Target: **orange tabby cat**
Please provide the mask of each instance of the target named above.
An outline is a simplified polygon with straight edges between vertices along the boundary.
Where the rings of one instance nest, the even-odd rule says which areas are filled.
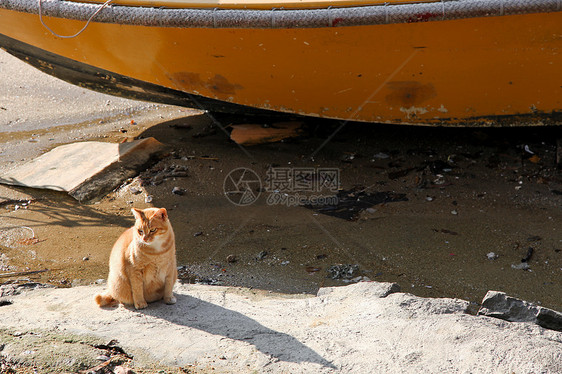
[[[166,304],[173,304],[177,301],[173,295],[172,290],[177,278],[176,255],[174,232],[170,223],[166,209],[150,208],[143,210],[132,208],[132,212],[136,220],[134,226],[126,230],[115,243],[111,252],[109,264],[108,289],[105,294],[99,294],[95,296],[95,300],[99,306],[113,305],[119,302],[132,305],[137,309],[147,308],[147,303],[163,299]]]

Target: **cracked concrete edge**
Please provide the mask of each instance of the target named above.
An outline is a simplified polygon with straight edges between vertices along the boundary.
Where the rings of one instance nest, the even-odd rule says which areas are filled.
[[[108,366],[126,365],[138,373],[179,373],[178,368],[161,365],[141,350],[126,351],[126,355],[114,354],[100,347],[110,343],[93,335],[78,334],[47,329],[21,330],[10,328],[0,328],[0,358],[10,365],[35,368],[38,373],[51,374],[87,372],[104,362],[99,359],[105,356],[112,362]],[[201,373],[205,372],[202,368],[198,369],[194,368],[193,372]]]
[[[89,336],[75,336],[71,334],[39,329],[22,331],[8,328],[0,328],[0,356],[12,364],[41,368],[43,373],[77,372],[96,366],[101,362],[96,358],[102,354],[102,350],[95,348],[95,345],[104,344],[100,339]]]

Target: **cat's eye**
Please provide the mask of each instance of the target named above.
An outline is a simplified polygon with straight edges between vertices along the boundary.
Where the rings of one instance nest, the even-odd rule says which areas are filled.
[[[141,235],[143,235],[143,230],[142,229],[138,229],[138,233]]]
[[[153,233],[157,231],[157,230],[158,229],[154,228],[150,230],[150,233]]]

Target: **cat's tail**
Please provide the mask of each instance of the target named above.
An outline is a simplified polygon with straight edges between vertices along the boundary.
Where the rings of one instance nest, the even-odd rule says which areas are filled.
[[[101,307],[112,305],[116,304],[117,300],[112,297],[111,295],[107,294],[97,294],[94,298],[95,302]]]

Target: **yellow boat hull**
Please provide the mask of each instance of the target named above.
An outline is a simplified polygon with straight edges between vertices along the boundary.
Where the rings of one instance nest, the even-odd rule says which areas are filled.
[[[336,18],[326,27],[288,28],[162,27],[92,21],[80,36],[65,39],[55,36],[45,28],[36,14],[0,8],[0,46],[44,71],[76,84],[112,94],[211,110],[255,113],[263,110],[334,119],[384,123],[457,126],[505,126],[551,124],[562,124],[562,11],[424,22],[423,14],[415,22],[338,27]],[[84,21],[55,17],[44,17],[44,21],[56,34],[71,35],[83,27]]]

